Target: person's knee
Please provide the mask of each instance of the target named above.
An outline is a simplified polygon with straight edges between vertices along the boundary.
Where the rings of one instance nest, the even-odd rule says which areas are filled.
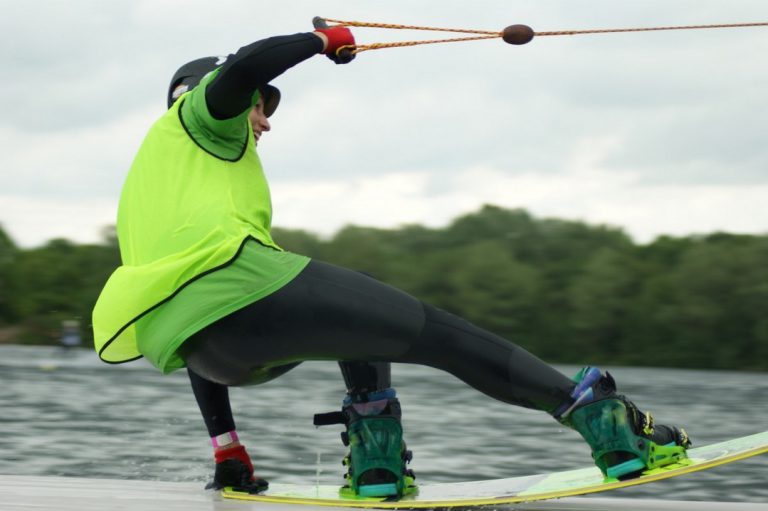
[[[210,360],[203,360],[194,356],[187,356],[186,361],[188,369],[194,372],[201,377],[207,380],[227,386],[238,386],[245,385],[249,379],[249,375],[245,372],[232,367],[226,368],[219,364],[212,364]]]
[[[284,374],[299,365],[300,362],[265,367],[245,368],[241,367],[236,364],[229,364],[217,362],[208,357],[203,363],[193,356],[187,359],[188,368],[207,380],[229,386],[246,386],[259,385],[270,381]]]

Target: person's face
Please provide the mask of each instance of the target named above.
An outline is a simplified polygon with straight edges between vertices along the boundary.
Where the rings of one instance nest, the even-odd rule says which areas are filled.
[[[260,97],[257,103],[250,112],[248,117],[253,129],[254,139],[257,144],[263,132],[270,131],[271,127],[267,117],[264,114],[263,108],[264,106],[262,99]]]

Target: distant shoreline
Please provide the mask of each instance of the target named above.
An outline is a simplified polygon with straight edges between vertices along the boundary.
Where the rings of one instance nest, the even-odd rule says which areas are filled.
[[[6,327],[0,327],[0,344],[19,344],[22,328],[19,326],[10,326]]]

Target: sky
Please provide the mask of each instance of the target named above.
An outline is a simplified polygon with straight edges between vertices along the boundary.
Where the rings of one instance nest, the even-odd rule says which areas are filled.
[[[768,65],[768,27],[543,37],[523,46],[510,46],[499,39],[363,52],[349,65],[339,67],[320,55],[296,66],[274,81],[284,98],[258,148],[271,186],[275,227],[303,229],[328,237],[348,224],[387,228],[411,224],[439,227],[486,204],[525,209],[539,218],[561,218],[621,228],[641,244],[661,235],[683,236],[720,231],[768,234]],[[215,3],[192,0],[84,0],[23,2],[0,0],[0,58],[0,224],[20,247],[36,247],[55,237],[82,243],[99,242],[106,227],[114,224],[121,184],[148,127],[164,112],[167,83],[178,66],[197,57],[233,53],[241,46],[270,36],[310,31],[312,16],[362,21],[493,30],[521,22],[537,31],[762,22],[768,22],[766,0],[444,0],[404,1],[219,0]],[[439,33],[355,28],[358,43],[446,37]]]

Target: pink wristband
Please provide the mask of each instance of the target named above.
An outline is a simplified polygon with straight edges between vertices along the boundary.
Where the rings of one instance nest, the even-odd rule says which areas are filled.
[[[214,448],[218,448],[221,446],[227,445],[235,442],[239,440],[238,436],[235,430],[219,435],[211,437],[211,441]]]

